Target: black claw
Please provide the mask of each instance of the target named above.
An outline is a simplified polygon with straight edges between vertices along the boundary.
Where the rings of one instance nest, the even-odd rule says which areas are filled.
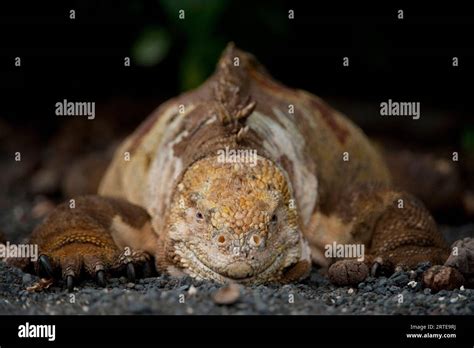
[[[135,270],[134,266],[132,262],[129,262],[127,265],[127,276],[129,281],[131,282],[135,282]]]
[[[378,269],[379,271],[380,263],[378,262],[374,262],[373,266],[372,264],[371,272],[371,276],[374,277],[376,276]]]
[[[105,272],[103,270],[99,270],[98,272],[97,270],[96,277],[98,285],[102,287],[106,287]]]
[[[74,284],[74,277],[72,275],[68,275],[66,279],[67,287],[69,292],[73,292]]]
[[[50,262],[48,257],[45,255],[41,255],[39,258],[40,268],[47,276],[52,277],[53,277],[53,270]]]

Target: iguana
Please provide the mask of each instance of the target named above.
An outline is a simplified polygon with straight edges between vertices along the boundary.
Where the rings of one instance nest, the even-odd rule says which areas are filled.
[[[412,267],[423,260],[442,265],[449,256],[449,250],[429,213],[419,201],[409,194],[392,189],[390,174],[380,154],[358,127],[319,98],[305,91],[289,88],[274,80],[251,54],[241,51],[231,43],[221,56],[214,74],[198,88],[165,102],[118,147],[95,196],[83,196],[61,204],[32,232],[31,243],[38,243],[41,256],[36,264],[23,264],[24,269],[32,269],[44,276],[64,279],[71,290],[80,277],[93,277],[103,286],[109,273],[125,271],[133,281],[140,265],[153,265],[156,270],[174,276],[188,275],[200,279],[249,284],[294,282],[307,277],[313,263],[329,270],[329,278],[337,284],[349,284],[363,280],[370,273],[397,266]],[[327,257],[324,250],[335,242],[339,245],[357,244],[365,246],[364,259]]]

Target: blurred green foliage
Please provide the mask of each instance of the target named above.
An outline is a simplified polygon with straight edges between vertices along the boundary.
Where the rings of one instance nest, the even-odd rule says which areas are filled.
[[[185,90],[197,87],[210,74],[215,62],[216,58],[226,43],[214,35],[218,30],[219,20],[223,13],[229,5],[229,1],[225,0],[161,0],[160,2],[172,25],[172,29],[175,33],[175,37],[182,37],[186,43],[180,61],[179,76],[181,88]],[[184,20],[179,16],[182,9],[184,10]]]
[[[143,31],[134,44],[132,48],[132,57],[135,63],[142,66],[152,66],[161,62],[168,53],[170,46],[170,39],[168,34],[164,29],[157,27],[146,27]]]
[[[462,137],[462,145],[463,149],[467,152],[474,152],[474,128],[468,128],[464,130]]]
[[[229,4],[229,1],[225,0],[160,0],[160,3],[170,19],[184,32],[188,34],[191,37],[205,37],[211,35],[215,28],[218,23],[219,18]],[[179,11],[183,9],[184,10],[185,20],[179,18]]]
[[[161,0],[159,2],[166,18],[164,23],[146,27],[138,37],[132,48],[132,56],[136,64],[147,67],[157,65],[169,54],[171,49],[177,49],[178,42],[183,42],[184,44],[179,55],[179,85],[182,90],[187,90],[198,86],[211,73],[219,54],[226,44],[226,40],[216,35],[220,19],[228,7],[230,2],[226,0]],[[184,19],[180,17],[180,10],[184,10]]]
[[[219,55],[229,41],[242,40],[236,43],[243,48],[254,48],[252,52],[257,53],[255,47],[263,50],[265,46],[280,40],[286,40],[289,36],[289,26],[285,16],[281,15],[285,13],[284,5],[280,2],[264,2],[252,5],[252,11],[248,10],[249,2],[225,0],[158,0],[160,12],[147,13],[145,8],[135,8],[135,11],[141,11],[148,15],[151,20],[138,36],[132,48],[132,55],[135,64],[146,67],[152,67],[161,63],[168,58],[173,59],[177,69],[178,83],[180,90],[187,90],[197,87],[212,73]],[[183,13],[179,11],[184,9],[184,18],[179,18]],[[260,30],[255,30],[256,25]]]

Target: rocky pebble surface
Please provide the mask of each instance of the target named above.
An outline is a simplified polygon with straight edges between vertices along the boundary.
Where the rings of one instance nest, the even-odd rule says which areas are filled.
[[[333,314],[405,314],[420,315],[447,314],[472,315],[474,311],[474,289],[456,289],[452,291],[441,291],[434,294],[428,289],[423,289],[419,280],[422,273],[430,264],[420,264],[415,271],[397,272],[389,277],[369,278],[355,287],[337,287],[329,283],[326,278],[314,270],[309,278],[301,283],[279,286],[275,285],[244,287],[226,289],[221,285],[211,282],[197,281],[190,278],[177,279],[162,275],[157,277],[141,279],[135,283],[129,283],[125,277],[109,279],[106,288],[100,288],[90,280],[77,285],[73,293],[68,293],[61,282],[41,292],[30,292],[25,289],[36,282],[38,278],[0,262],[0,314],[29,314],[175,314],[184,315],[189,314],[316,314],[322,315]]]

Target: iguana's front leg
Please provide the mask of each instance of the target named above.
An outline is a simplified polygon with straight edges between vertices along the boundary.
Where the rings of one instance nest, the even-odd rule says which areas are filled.
[[[413,268],[419,263],[428,261],[435,265],[441,265],[445,263],[450,251],[430,214],[420,201],[408,193],[400,192],[374,185],[355,188],[345,193],[338,201],[338,205],[331,216],[319,217],[319,232],[313,232],[309,239],[317,240],[321,249],[321,238],[318,234],[325,233],[324,239],[325,243],[331,243],[331,239],[339,243],[363,243],[365,247],[364,261],[358,261],[354,259],[336,260],[329,268],[328,273],[330,280],[339,285],[357,284],[362,281],[370,274],[391,273],[396,267]]]
[[[421,262],[429,261],[433,264],[443,264],[449,256],[449,249],[431,215],[421,202],[413,196],[407,193],[388,190],[383,190],[379,193],[373,193],[379,195],[383,202],[381,214],[373,227],[373,233],[369,253],[377,259],[385,260],[392,265],[411,269]]]
[[[74,283],[80,278],[95,278],[99,284],[104,286],[106,275],[115,273],[126,272],[130,280],[134,281],[136,272],[143,272],[134,266],[141,265],[143,269],[153,271],[155,267],[150,267],[150,263],[156,254],[157,238],[150,225],[150,218],[146,211],[140,207],[122,200],[95,196],[83,196],[60,205],[34,230],[31,236],[30,243],[37,244],[40,255],[37,262],[27,262],[15,260],[11,260],[26,271],[35,272],[43,277],[58,279],[63,278],[69,290],[73,289]]]

